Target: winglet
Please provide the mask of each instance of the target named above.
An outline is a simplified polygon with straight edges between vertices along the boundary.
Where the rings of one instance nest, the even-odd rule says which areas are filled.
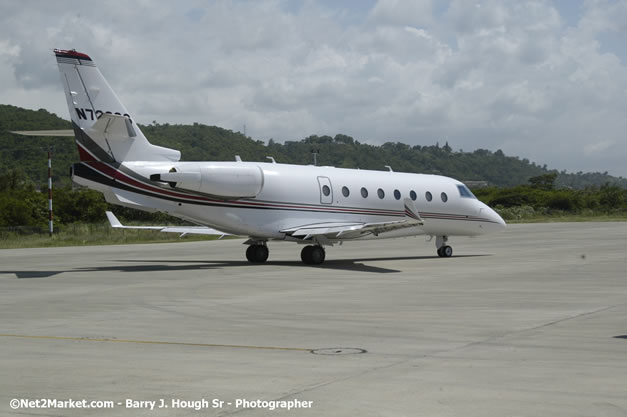
[[[405,216],[406,216],[416,221],[420,224],[424,224],[424,222],[415,206],[414,202],[410,199],[405,197],[404,202],[404,208]]]
[[[122,228],[124,227],[115,215],[110,211],[106,211],[106,214],[111,227],[116,228]]]

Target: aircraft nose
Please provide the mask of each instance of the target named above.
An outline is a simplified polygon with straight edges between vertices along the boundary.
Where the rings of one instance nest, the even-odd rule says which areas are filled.
[[[506,224],[502,217],[495,211],[491,208],[487,206],[486,207],[486,213],[489,220],[496,226],[496,230],[502,230],[506,228]]]
[[[484,203],[480,202],[480,207],[479,211],[481,217],[487,220],[482,227],[484,233],[487,233],[504,230],[506,226],[506,223],[498,213]]]

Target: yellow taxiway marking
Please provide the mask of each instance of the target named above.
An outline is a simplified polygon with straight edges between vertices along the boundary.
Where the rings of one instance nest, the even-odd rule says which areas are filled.
[[[142,344],[169,345],[204,347],[221,348],[234,348],[260,350],[294,351],[309,352],[313,349],[290,347],[256,346],[252,345],[238,345],[220,344],[198,343],[185,342],[163,341],[132,340],[126,339],[101,338],[79,337],[52,336],[34,335],[6,334],[0,334],[0,337],[15,338],[43,339],[56,340],[84,341],[93,342],[112,342],[119,343]]]

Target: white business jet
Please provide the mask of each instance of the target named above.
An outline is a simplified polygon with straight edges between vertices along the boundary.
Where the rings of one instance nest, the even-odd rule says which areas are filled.
[[[195,227],[147,227],[169,232],[248,236],[246,256],[251,263],[263,263],[269,258],[268,241],[287,241],[305,245],[300,255],[304,264],[321,264],[325,259],[325,246],[355,240],[392,238],[420,235],[434,237],[439,257],[451,257],[453,250],[447,243],[450,236],[475,236],[504,229],[505,223],[497,213],[477,199],[462,182],[443,176],[377,171],[283,164],[272,162],[244,162],[238,156],[234,162],[181,162],[179,151],[154,145],[150,143],[88,55],[72,50],[54,50],[66,96],[80,159],[72,168],[72,181],[103,193],[109,203],[147,211],[161,211],[199,225]],[[108,217],[113,227],[136,228],[122,225],[110,211]]]

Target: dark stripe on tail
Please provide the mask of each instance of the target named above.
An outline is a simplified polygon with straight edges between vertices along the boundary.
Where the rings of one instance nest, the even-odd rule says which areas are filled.
[[[111,164],[115,163],[114,159],[92,139],[75,123],[73,122],[73,127],[75,134],[75,138],[78,145],[79,156],[81,161],[100,161]]]

